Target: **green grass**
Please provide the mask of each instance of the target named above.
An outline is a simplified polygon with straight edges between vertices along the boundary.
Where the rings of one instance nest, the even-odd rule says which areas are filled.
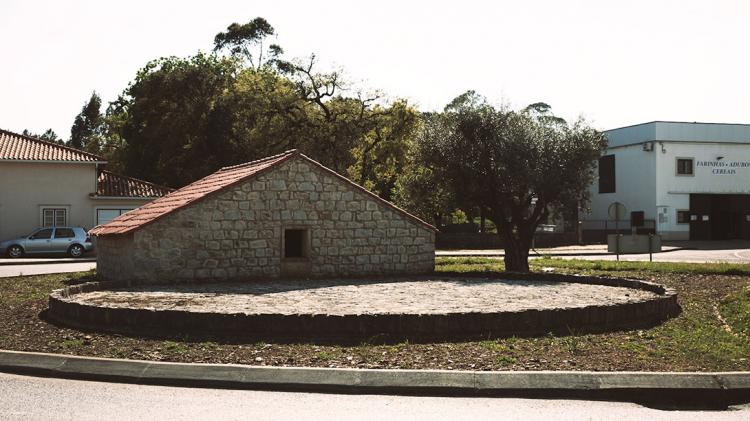
[[[61,342],[60,345],[63,349],[68,350],[82,347],[85,343],[84,340],[80,339],[66,339]]]
[[[750,275],[750,265],[746,264],[722,263],[688,263],[613,261],[568,259],[543,257],[538,259],[529,259],[530,270],[540,270],[544,268],[552,268],[570,270],[620,272],[643,272],[701,274],[736,275]],[[441,272],[473,273],[496,272],[504,272],[504,264],[502,259],[474,257],[437,257],[436,262],[436,271]]]
[[[333,360],[338,356],[334,353],[325,351],[321,351],[315,354],[318,360],[325,361],[329,361]]]
[[[15,305],[21,305],[47,298],[51,290],[58,289],[63,287],[60,282],[61,277],[64,275],[67,283],[77,283],[91,280],[95,273],[91,271],[89,272],[82,272],[63,275],[58,274],[44,275],[24,276],[4,278],[0,278],[0,285],[2,285],[4,293],[0,294],[0,305],[14,306]]]
[[[746,286],[745,288],[730,295],[722,302],[719,308],[720,312],[735,333],[747,336],[750,336],[750,286]]]
[[[171,352],[179,354],[185,353],[189,350],[188,349],[185,344],[179,342],[169,341],[165,341],[164,344],[164,350],[170,352]]]

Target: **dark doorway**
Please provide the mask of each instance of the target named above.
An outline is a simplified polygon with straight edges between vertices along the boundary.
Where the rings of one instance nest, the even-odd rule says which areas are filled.
[[[690,194],[690,240],[717,240],[750,239],[750,195]]]
[[[307,257],[306,236],[307,229],[287,229],[284,233],[284,258],[302,258]]]

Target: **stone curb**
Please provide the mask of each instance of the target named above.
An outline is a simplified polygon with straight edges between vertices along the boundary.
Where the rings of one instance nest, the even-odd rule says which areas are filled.
[[[90,282],[68,286],[52,292],[49,296],[49,308],[46,315],[52,321],[75,328],[139,335],[158,336],[165,334],[204,335],[241,336],[248,340],[311,340],[360,341],[379,335],[399,340],[406,339],[419,341],[464,338],[541,335],[549,333],[592,332],[649,327],[681,313],[675,290],[643,280],[558,274],[544,274],[514,273],[511,279],[556,282],[565,282],[637,289],[652,292],[652,297],[636,301],[614,304],[594,304],[582,307],[566,306],[550,308],[479,312],[471,311],[436,313],[391,313],[361,314],[355,312],[338,315],[319,314],[312,312],[299,314],[190,311],[178,308],[157,310],[148,308],[115,307],[74,300],[77,294],[121,287],[125,285],[117,281]],[[477,277],[477,275],[444,273],[444,277]]]
[[[9,351],[0,351],[0,372],[85,380],[192,387],[217,387],[221,388],[361,394],[367,393],[423,395],[498,396],[533,397],[567,397],[676,403],[695,405],[723,406],[750,401],[750,372],[681,373],[667,372],[577,372],[573,371],[499,372],[471,371],[361,369],[268,367],[236,365],[178,363],[84,357],[55,354]]]
[[[18,260],[4,259],[0,262],[0,266],[9,266],[32,265],[44,265],[57,264],[80,263],[87,263],[96,262],[96,257],[91,258],[63,259],[41,259],[36,261],[29,259],[20,259]]]

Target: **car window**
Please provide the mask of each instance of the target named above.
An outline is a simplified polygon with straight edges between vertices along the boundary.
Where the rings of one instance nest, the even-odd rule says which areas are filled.
[[[57,228],[55,231],[55,238],[74,238],[75,236],[73,229],[67,228]]]
[[[31,239],[50,239],[52,236],[52,229],[42,229],[33,234],[30,238]]]

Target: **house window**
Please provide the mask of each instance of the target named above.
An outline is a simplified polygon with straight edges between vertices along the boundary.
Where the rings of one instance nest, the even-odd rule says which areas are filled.
[[[106,223],[115,218],[133,209],[127,208],[129,209],[97,209],[97,225],[100,225]]]
[[[306,258],[309,254],[307,245],[308,241],[308,230],[304,229],[286,229],[284,232],[284,258]]]
[[[599,175],[599,193],[615,193],[615,155],[607,155],[600,158],[598,167]]]
[[[677,210],[677,223],[680,224],[686,224],[690,222],[691,218],[690,211],[686,210]]]
[[[67,209],[63,208],[42,208],[42,226],[47,227],[63,226],[67,225]]]
[[[693,169],[693,158],[677,158],[676,163],[676,171],[677,175],[686,175],[691,176],[694,174]]]

